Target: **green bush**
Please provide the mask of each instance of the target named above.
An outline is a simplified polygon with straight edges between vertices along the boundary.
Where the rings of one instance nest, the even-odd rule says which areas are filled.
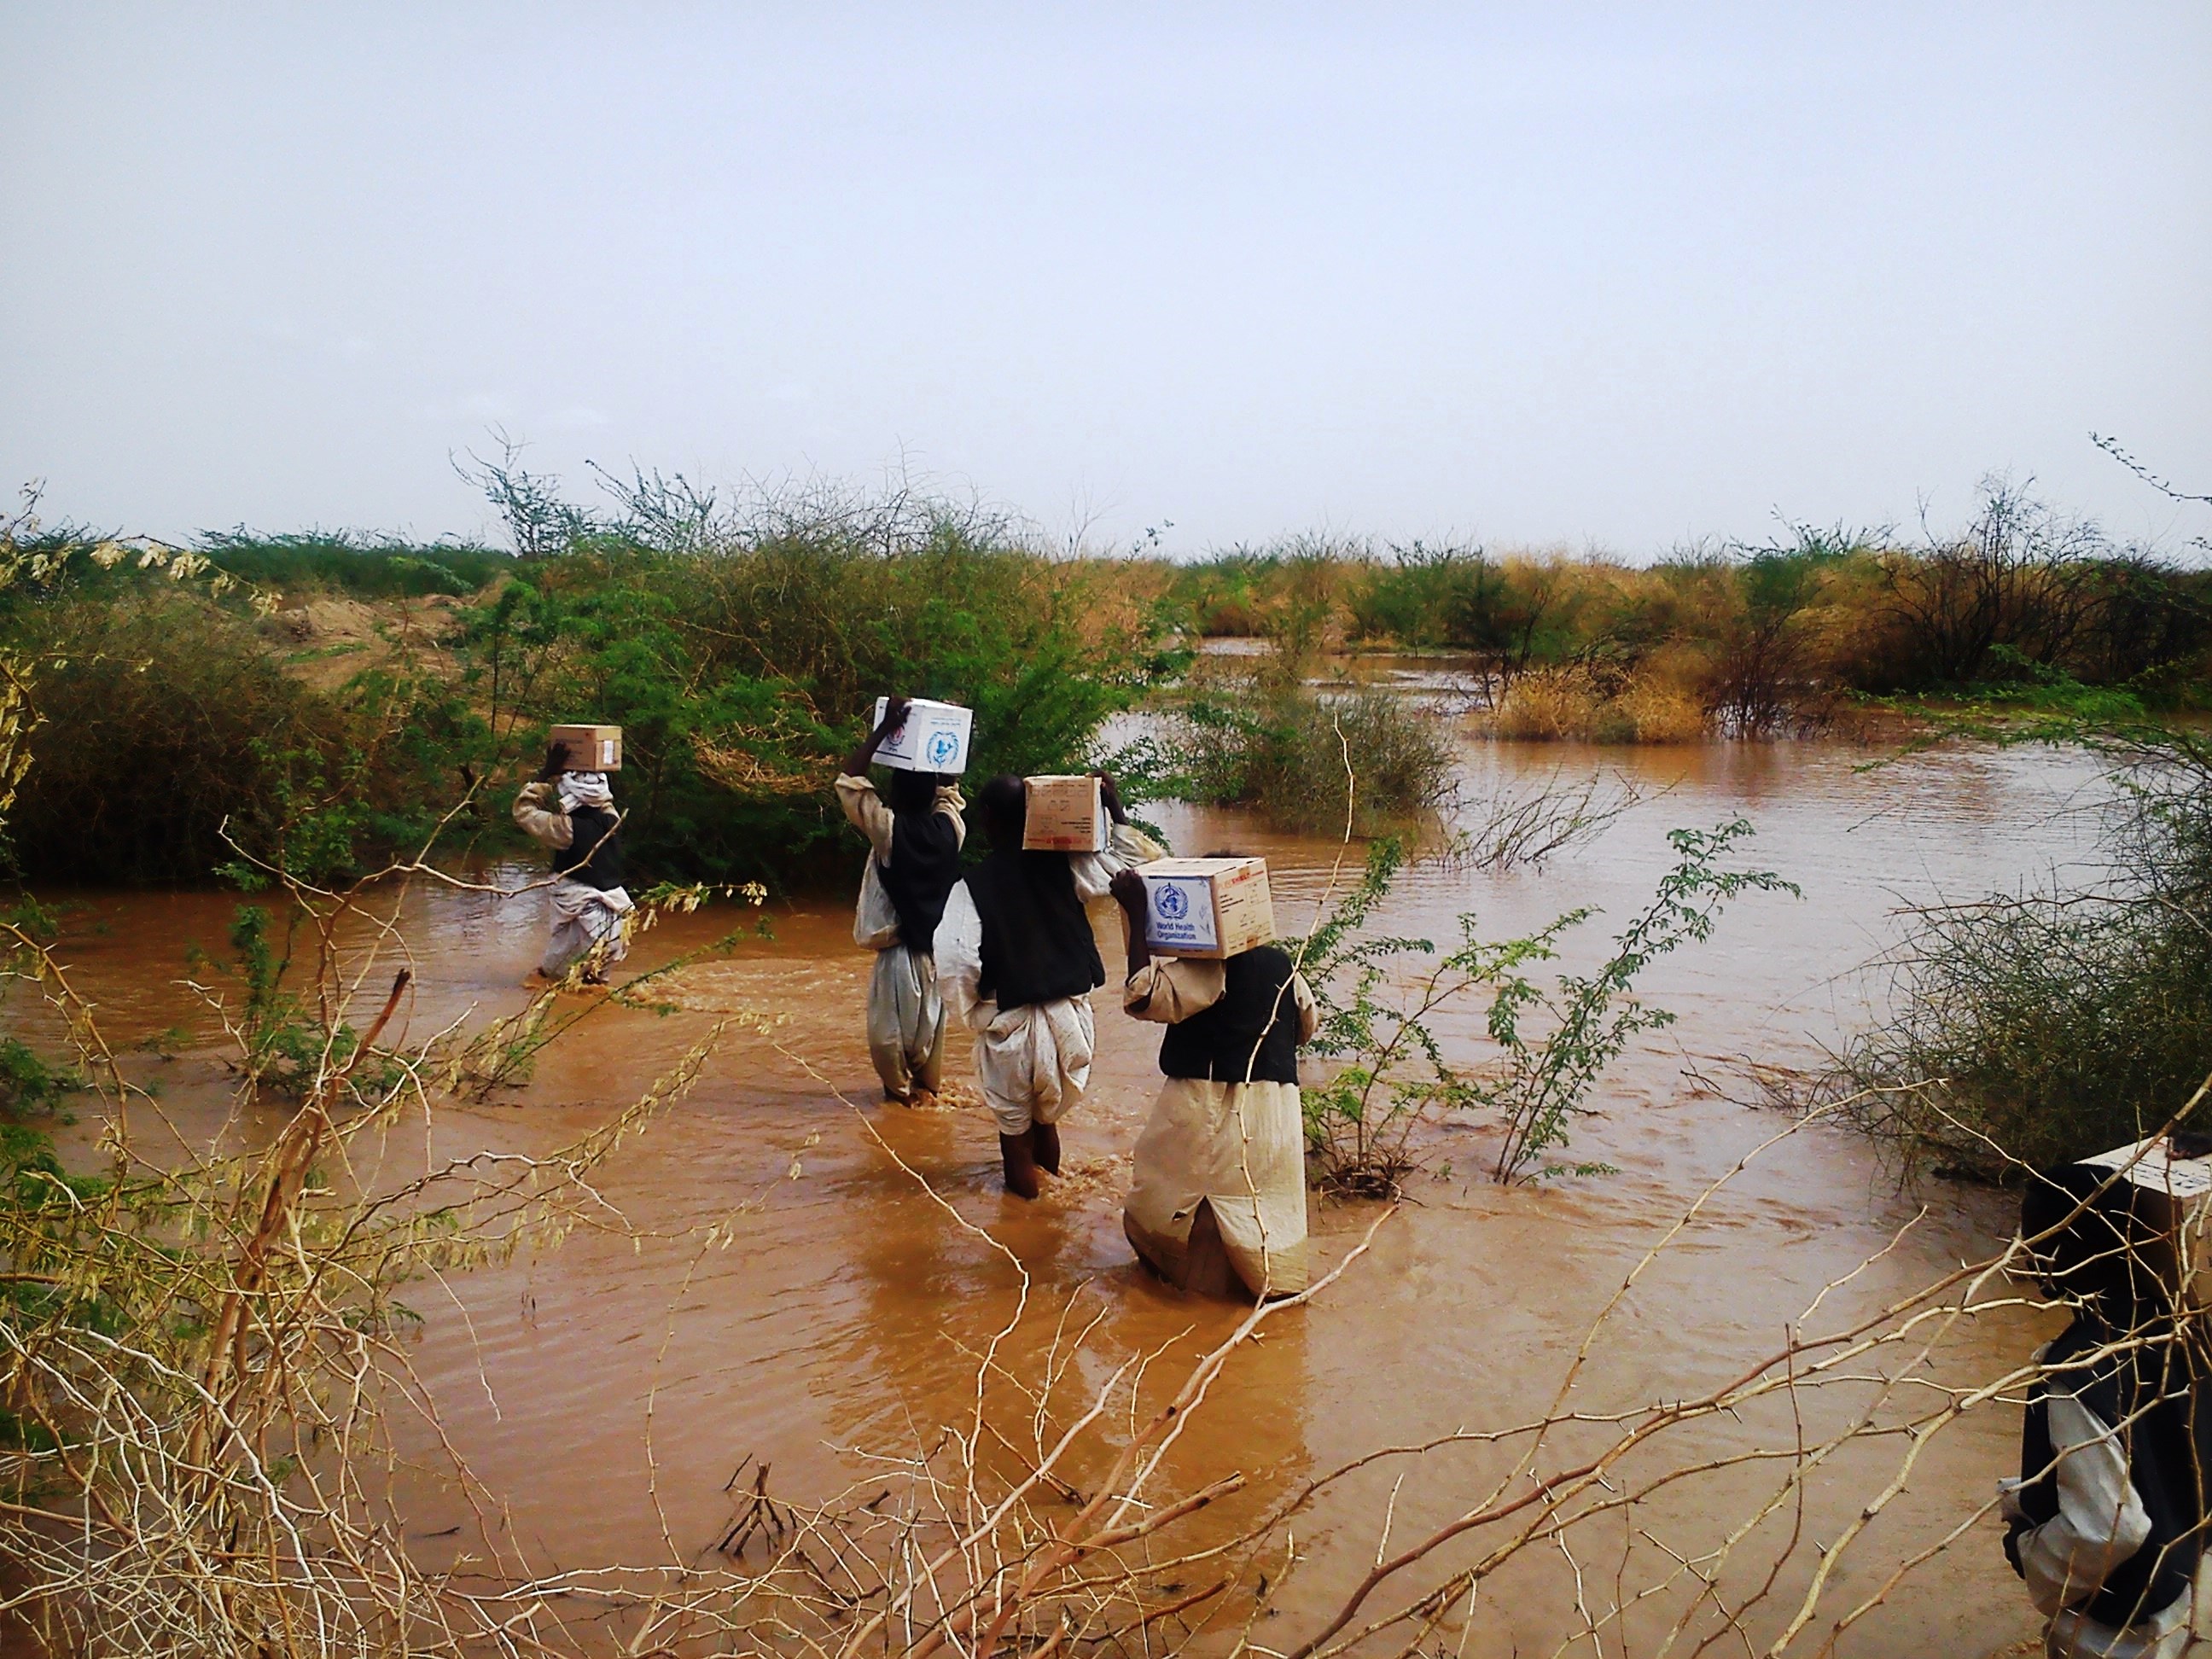
[[[20,873],[37,879],[96,882],[203,882],[246,853],[286,863],[308,880],[343,874],[418,842],[464,787],[460,767],[490,752],[481,726],[442,684],[380,672],[362,676],[336,695],[316,692],[282,672],[249,620],[188,592],[153,591],[103,598],[76,593],[17,611],[9,619],[9,642],[38,657],[33,762],[9,827],[9,852]]]
[[[733,533],[714,551],[668,553],[598,530],[587,550],[532,561],[465,616],[468,689],[520,758],[559,720],[598,719],[624,726],[624,769],[617,785],[630,856],[656,877],[786,883],[848,862],[846,832],[828,788],[840,757],[859,740],[875,696],[893,692],[960,702],[975,711],[970,773],[1061,771],[1084,763],[1099,726],[1179,665],[1155,614],[1121,605],[1105,573],[1056,565],[1010,539],[1001,526],[948,508],[860,522],[842,515],[775,524],[763,534]]]
[[[2141,1139],[2174,1119],[2212,1073],[2212,742],[2193,732],[2088,725],[2065,716],[2042,728],[2044,735],[2085,742],[2116,763],[2121,794],[2110,826],[2111,878],[2092,887],[1999,896],[1929,913],[1906,942],[1891,1019],[1847,1044],[1829,1072],[1788,1094],[1795,1105],[1832,1108],[1896,1149],[1909,1170],[1929,1167],[1995,1180],[2065,1162]],[[2212,1106],[2198,1105],[2190,1121],[2212,1126]]]
[[[35,1051],[17,1038],[0,1039],[0,1112],[17,1114],[51,1109],[65,1095],[84,1086],[82,1078],[53,1068]]]
[[[345,532],[270,535],[251,533],[242,529],[199,537],[197,545],[218,568],[262,588],[277,592],[318,586],[364,598],[420,597],[433,594],[467,595],[514,568],[514,556],[493,549],[461,544],[415,544],[390,540],[375,540]]]
[[[1349,809],[1354,833],[1367,835],[1401,826],[1443,807],[1452,799],[1453,751],[1442,718],[1389,691],[1368,687],[1319,692],[1303,685],[1251,682],[1206,689],[1185,702],[1164,720],[1163,734],[1133,757],[1137,793],[1255,808],[1283,828],[1342,834]]]

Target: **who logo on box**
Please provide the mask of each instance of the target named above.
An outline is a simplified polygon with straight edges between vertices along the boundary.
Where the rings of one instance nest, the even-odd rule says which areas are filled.
[[[1164,884],[1154,889],[1155,908],[1159,916],[1170,921],[1178,921],[1188,915],[1189,906],[1188,897],[1180,886]]]
[[[965,772],[972,729],[972,711],[963,707],[920,698],[911,700],[905,717],[898,726],[885,733],[872,758],[892,769],[951,774]],[[875,702],[871,723],[878,728],[883,726],[889,700],[880,696]]]

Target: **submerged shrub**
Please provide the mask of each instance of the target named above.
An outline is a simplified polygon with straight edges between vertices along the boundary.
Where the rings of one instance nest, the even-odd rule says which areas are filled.
[[[2212,1073],[2212,746],[2199,734],[2139,727],[2076,732],[2119,763],[2121,791],[2111,826],[2112,874],[2094,888],[2050,890],[1942,908],[1923,916],[1903,950],[1889,1021],[1849,1043],[1826,1073],[1787,1092],[1794,1105],[1836,1105],[1848,1119],[1895,1148],[1909,1170],[1929,1166],[1997,1180],[2023,1167],[2042,1169],[2139,1139],[2172,1121]],[[2197,1107],[2192,1126],[2212,1124],[2212,1108]]]
[[[1638,1000],[1634,988],[1645,968],[1686,944],[1705,941],[1727,904],[1747,891],[1798,891],[1773,872],[1723,867],[1728,855],[1751,827],[1740,819],[1705,832],[1678,828],[1668,836],[1678,861],[1615,939],[1611,955],[1589,976],[1558,971],[1541,984],[1529,969],[1556,959],[1563,938],[1597,914],[1589,907],[1571,910],[1523,939],[1484,941],[1474,912],[1459,916],[1459,940],[1442,951],[1430,940],[1373,936],[1364,930],[1399,866],[1399,849],[1387,838],[1371,848],[1364,880],[1314,933],[1301,954],[1323,1014],[1315,1048],[1335,1063],[1327,1077],[1302,1093],[1310,1179],[1328,1191],[1395,1197],[1419,1164],[1416,1130],[1442,1112],[1472,1112],[1487,1120],[1497,1137],[1491,1172],[1497,1182],[1605,1171],[1607,1166],[1559,1158],[1598,1082],[1638,1033],[1671,1024],[1674,1015]],[[1473,1063],[1449,1057],[1435,1028],[1458,1004],[1486,1003],[1486,1057]]]
[[[1489,727],[1495,736],[1523,740],[1566,740],[1607,744],[1668,744],[1696,741],[1705,733],[1707,711],[1695,689],[1653,669],[1618,678],[1611,687],[1584,665],[1533,671],[1512,681],[1490,716]]]
[[[1208,690],[1182,705],[1169,720],[1159,744],[1169,775],[1151,790],[1204,803],[1254,806],[1282,828],[1343,832],[1349,805],[1354,834],[1373,834],[1440,810],[1452,799],[1453,752],[1442,717],[1390,691],[1372,688],[1317,692],[1310,687],[1248,681]]]

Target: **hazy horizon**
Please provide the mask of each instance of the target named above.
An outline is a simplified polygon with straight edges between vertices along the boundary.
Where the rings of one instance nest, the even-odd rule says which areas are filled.
[[[1578,9],[1528,18],[1427,8],[994,9],[452,8],[176,9],[0,4],[13,97],[0,112],[0,193],[12,254],[0,267],[0,488],[44,477],[46,516],[179,538],[203,529],[350,528],[430,538],[496,533],[490,510],[448,465],[501,426],[584,498],[587,462],[677,470],[705,482],[912,473],[1111,548],[1163,524],[1171,554],[1309,531],[1603,549],[1638,561],[1698,537],[1763,540],[1780,514],[1818,523],[1961,522],[1982,474],[2006,471],[2125,538],[2179,543],[2206,527],[2091,446],[2106,432],[2186,490],[2212,489],[2212,10],[2198,5]]]

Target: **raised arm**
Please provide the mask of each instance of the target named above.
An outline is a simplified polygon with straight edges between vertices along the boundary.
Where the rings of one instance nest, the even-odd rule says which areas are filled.
[[[1112,820],[1109,847],[1103,853],[1069,854],[1079,896],[1086,902],[1108,894],[1115,874],[1166,855],[1166,851],[1129,821],[1113,781],[1106,773],[1096,773],[1102,784],[1102,800]]]
[[[1145,882],[1133,869],[1125,868],[1114,872],[1109,888],[1122,915],[1127,967],[1124,980],[1133,980],[1151,961],[1146,933],[1148,899]]]
[[[567,849],[573,844],[573,823],[561,808],[555,781],[568,767],[568,752],[566,744],[556,743],[550,745],[538,776],[520,791],[512,808],[514,821],[537,842],[556,849]]]
[[[866,739],[848,756],[842,764],[842,772],[848,776],[864,777],[872,763],[876,751],[885,740],[902,725],[911,707],[911,700],[900,696],[891,696],[887,699],[884,718]]]

